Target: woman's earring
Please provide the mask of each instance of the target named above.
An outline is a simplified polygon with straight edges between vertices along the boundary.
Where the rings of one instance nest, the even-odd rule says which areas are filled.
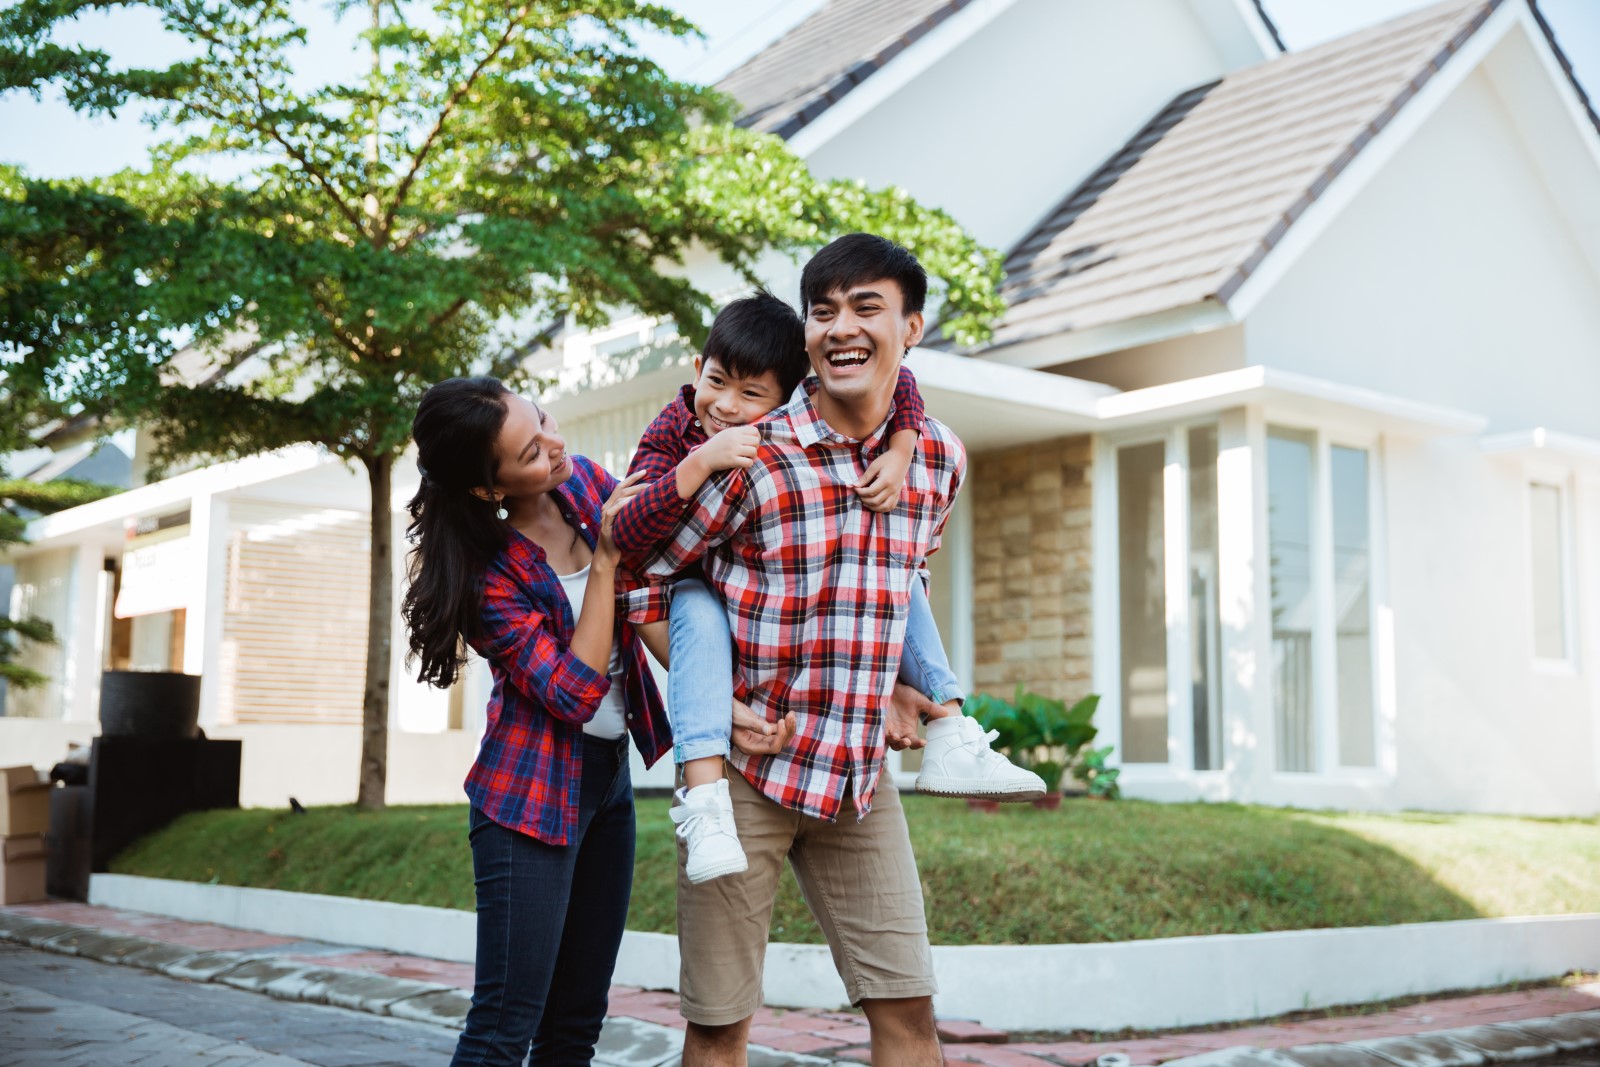
[[[497,506],[496,517],[501,520],[506,520],[508,517],[508,512],[503,503],[503,500],[496,500]]]

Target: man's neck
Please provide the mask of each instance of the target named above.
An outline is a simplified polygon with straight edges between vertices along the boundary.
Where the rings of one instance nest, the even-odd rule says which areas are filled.
[[[812,396],[812,402],[823,421],[833,430],[847,437],[859,440],[866,438],[882,425],[888,417],[893,397],[892,391],[879,398],[871,398],[855,404],[842,403],[829,395],[825,389],[818,388]]]

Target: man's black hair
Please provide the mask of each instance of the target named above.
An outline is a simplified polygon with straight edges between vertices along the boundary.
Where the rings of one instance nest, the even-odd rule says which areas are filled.
[[[901,290],[904,314],[919,313],[924,309],[928,283],[926,271],[908,250],[881,236],[865,233],[852,233],[836,239],[814,255],[802,270],[800,289],[802,311],[808,314],[813,302],[837,291],[846,291],[863,283],[884,278],[895,281]]]
[[[743,378],[757,377],[769,371],[775,373],[784,401],[810,371],[805,345],[804,326],[796,312],[784,301],[763,288],[754,293],[727,303],[716,315],[702,352],[702,358],[715,358],[727,373]]]

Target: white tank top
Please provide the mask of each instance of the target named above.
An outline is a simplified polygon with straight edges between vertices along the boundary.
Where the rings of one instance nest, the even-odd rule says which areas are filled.
[[[583,725],[583,732],[600,738],[613,740],[622,737],[626,730],[620,651],[615,641],[612,646],[608,674],[612,685],[601,702],[593,718]],[[570,604],[575,618],[580,615],[591,567],[587,566],[572,574],[557,576]]]

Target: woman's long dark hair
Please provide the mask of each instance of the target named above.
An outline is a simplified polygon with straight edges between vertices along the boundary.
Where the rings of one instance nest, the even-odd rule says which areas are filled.
[[[495,377],[448,378],[425,391],[412,426],[423,480],[407,508],[411,517],[406,536],[413,546],[408,565],[409,583],[400,609],[408,631],[409,652],[406,661],[420,660],[419,680],[444,689],[453,685],[464,663],[461,640],[471,636],[478,626],[486,568],[506,542],[505,523],[496,517],[497,505],[471,493],[474,488],[493,487],[497,470],[495,443],[506,419],[509,390]]]

